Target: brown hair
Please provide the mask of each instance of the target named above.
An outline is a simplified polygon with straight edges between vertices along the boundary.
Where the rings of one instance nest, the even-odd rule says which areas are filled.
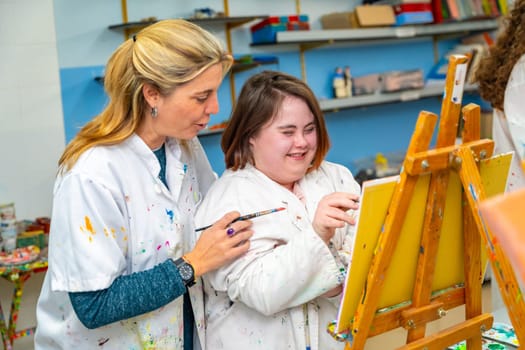
[[[489,53],[481,61],[476,73],[475,79],[479,84],[479,89],[481,97],[490,102],[493,107],[503,111],[505,89],[514,65],[525,52],[525,0],[515,0],[513,7],[508,16],[503,19],[504,30],[498,36],[495,44],[489,48]]]
[[[224,75],[232,65],[233,59],[222,47],[221,43],[211,34],[200,27],[185,20],[175,19],[160,21],[145,28],[119,46],[109,59],[106,69],[104,83],[106,92],[109,98],[109,103],[101,113],[85,125],[68,145],[59,161],[61,170],[68,170],[74,165],[82,153],[93,146],[118,144],[133,134],[141,123],[146,113],[147,104],[141,90],[146,82],[155,86],[162,95],[168,95],[180,85],[190,81],[214,64],[222,63]]]
[[[277,114],[286,96],[294,96],[303,100],[308,106],[314,116],[317,136],[317,149],[309,172],[319,167],[330,147],[330,142],[323,115],[318,102],[312,90],[301,80],[285,73],[274,71],[264,71],[249,78],[244,85],[242,89],[228,125],[223,134],[221,144],[225,157],[226,168],[235,170],[244,168],[247,163],[253,164],[253,156],[250,146],[250,138],[256,135],[262,127]]]

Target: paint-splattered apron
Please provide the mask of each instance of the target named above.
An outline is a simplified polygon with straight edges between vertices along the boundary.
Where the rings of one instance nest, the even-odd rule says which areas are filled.
[[[56,183],[49,251],[49,268],[38,304],[36,344],[37,349],[183,349],[183,298],[179,298],[161,308],[139,316],[92,330],[88,330],[80,323],[71,307],[67,293],[73,291],[90,291],[108,288],[117,276],[147,270],[171,257],[179,257],[193,244],[187,240],[194,229],[193,216],[196,206],[215,177],[197,139],[179,145],[176,140],[168,140],[166,150],[167,165],[166,174],[170,192],[158,177],[160,166],[154,154],[138,136],[134,135],[123,143],[115,146],[93,148],[83,154],[73,169],[58,179]],[[203,330],[202,300],[199,294],[200,285],[190,288],[195,290],[192,297],[197,325]]]

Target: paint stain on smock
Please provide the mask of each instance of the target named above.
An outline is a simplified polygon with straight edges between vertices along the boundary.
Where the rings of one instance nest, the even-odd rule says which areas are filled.
[[[93,237],[96,233],[96,232],[93,227],[90,218],[87,216],[84,217],[84,222],[85,226],[80,226],[81,233],[82,232],[86,232],[86,231],[90,234],[88,237],[89,242],[92,242],[93,238]]]

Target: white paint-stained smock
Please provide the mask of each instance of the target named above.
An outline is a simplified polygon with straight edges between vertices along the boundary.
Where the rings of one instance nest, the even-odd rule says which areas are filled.
[[[65,349],[69,350],[100,349],[130,350],[135,349],[183,349],[183,296],[160,308],[142,315],[91,330],[84,327],[77,318],[68,297],[68,292],[96,291],[108,288],[117,277],[150,269],[170,258],[180,257],[193,245],[194,215],[197,206],[214,179],[214,175],[200,144],[196,138],[185,143],[170,138],[166,142],[166,174],[169,190],[158,177],[160,165],[152,150],[135,134],[118,145],[92,148],[85,152],[71,170],[57,178],[54,191],[55,200],[53,209],[49,248],[49,267],[40,297],[37,318],[36,349]],[[197,327],[202,340],[204,327],[202,289],[200,283],[189,289]]]
[[[285,207],[285,210],[252,219],[254,233],[249,251],[245,255],[229,264],[204,276],[205,304],[207,327],[206,336],[208,349],[244,350],[249,349],[295,350],[305,349],[308,340],[312,350],[344,349],[344,343],[337,342],[327,332],[327,325],[336,318],[340,295],[329,299],[321,296],[343,282],[344,273],[341,269],[347,264],[355,228],[349,225],[337,230],[330,248],[314,231],[311,224],[318,204],[322,197],[335,191],[342,191],[360,194],[360,188],[349,171],[340,165],[324,162],[320,168],[305,176],[296,186],[300,188],[303,199],[270,179],[251,165],[247,165],[245,169],[234,171],[227,170],[209,191],[197,213],[196,222],[198,226],[209,224],[230,210],[238,210],[242,215],[273,208]]]
[[[507,191],[511,191],[525,187],[525,179],[522,168],[521,163],[525,158],[525,55],[523,55],[514,66],[506,86],[504,98],[504,114],[501,110],[494,109],[493,120],[493,138],[495,142],[495,154],[515,151],[514,156],[509,173],[507,184]]]
[[[514,66],[506,86],[504,98],[504,113],[498,109],[494,109],[493,116],[493,139],[495,143],[495,154],[510,152],[514,152],[514,154],[507,179],[506,192],[510,192],[525,187],[525,177],[523,172],[521,163],[525,158],[525,55],[523,55]],[[494,310],[500,309],[505,306],[502,299],[497,283],[491,283],[492,299],[492,306]]]

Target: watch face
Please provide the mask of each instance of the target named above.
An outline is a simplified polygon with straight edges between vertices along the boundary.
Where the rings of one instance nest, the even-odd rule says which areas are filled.
[[[193,281],[193,275],[194,275],[192,267],[186,263],[179,265],[179,270],[182,278],[186,281]]]
[[[194,271],[193,267],[182,258],[180,258],[174,261],[174,262],[177,267],[179,271],[179,273],[184,282],[187,287],[192,287],[195,283],[195,278]]]

